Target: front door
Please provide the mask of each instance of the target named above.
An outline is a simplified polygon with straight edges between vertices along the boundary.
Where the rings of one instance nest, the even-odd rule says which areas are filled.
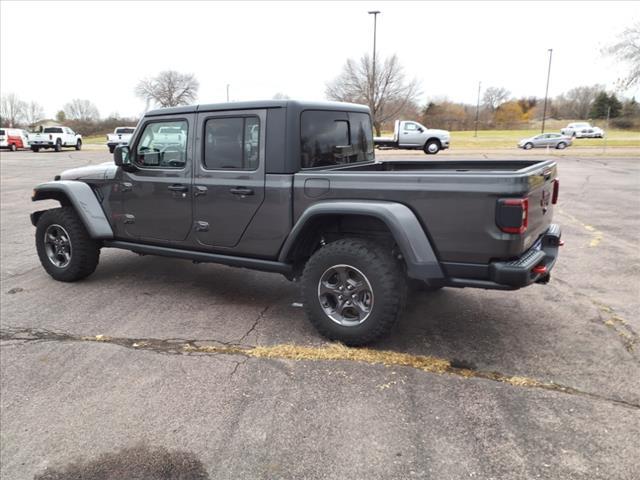
[[[123,172],[119,187],[123,204],[123,214],[121,219],[126,236],[141,240],[180,243],[186,239],[191,229],[192,221],[192,142],[195,114],[189,114],[179,117],[161,117],[149,119],[141,128],[141,133],[131,147],[132,163],[137,169],[133,172]]]
[[[423,137],[418,124],[413,122],[404,122],[401,130],[400,137],[400,145],[407,146],[420,146],[424,142]]]
[[[264,199],[265,181],[265,128],[266,114],[264,110],[247,110],[243,111],[202,113],[198,114],[197,125],[198,137],[196,141],[194,168],[194,223],[197,241],[201,244],[214,247],[231,248],[236,246]]]

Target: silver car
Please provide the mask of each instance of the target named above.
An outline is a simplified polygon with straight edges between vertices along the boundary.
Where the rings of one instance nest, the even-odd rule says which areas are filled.
[[[546,147],[559,149],[563,149],[573,144],[571,137],[565,136],[559,133],[544,133],[528,138],[523,139],[518,143],[518,147],[527,150],[533,148],[544,148]]]

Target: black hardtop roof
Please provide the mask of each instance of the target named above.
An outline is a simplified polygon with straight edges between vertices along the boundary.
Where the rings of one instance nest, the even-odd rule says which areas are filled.
[[[349,111],[365,113],[369,113],[369,108],[364,105],[350,103],[322,101],[322,102],[290,100],[260,100],[256,101],[233,102],[223,103],[194,105],[164,108],[148,111],[144,116],[157,116],[174,114],[204,112],[213,111],[246,110],[274,108],[290,108],[297,111],[310,110],[330,110]]]

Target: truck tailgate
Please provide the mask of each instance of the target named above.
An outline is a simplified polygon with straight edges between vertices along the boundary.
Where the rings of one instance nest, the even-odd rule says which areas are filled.
[[[554,195],[558,196],[559,182],[557,178],[557,168],[555,164],[551,166],[543,165],[536,171],[529,173],[529,184],[530,188],[527,196],[528,200],[528,224],[522,249],[522,253],[533,245],[533,244],[549,227],[552,222],[553,212]]]

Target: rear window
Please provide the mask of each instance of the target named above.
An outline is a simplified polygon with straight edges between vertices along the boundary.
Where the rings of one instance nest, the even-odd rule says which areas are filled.
[[[302,168],[310,168],[337,165],[374,160],[372,127],[369,115],[365,113],[308,110],[303,112],[301,118],[301,156]]]
[[[46,127],[48,128],[44,128],[43,133],[63,133],[63,129],[59,127]]]
[[[117,128],[116,130],[116,134],[133,134],[134,130],[134,128]]]
[[[0,130],[0,135],[5,135],[5,130],[1,129]]]

